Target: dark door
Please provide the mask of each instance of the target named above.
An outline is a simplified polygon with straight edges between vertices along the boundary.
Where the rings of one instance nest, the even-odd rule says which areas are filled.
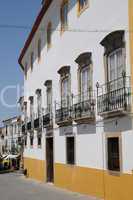
[[[47,164],[46,162],[47,170],[47,182],[53,182],[54,180],[54,165],[53,161],[54,163],[53,158],[53,138],[46,138],[46,160]]]

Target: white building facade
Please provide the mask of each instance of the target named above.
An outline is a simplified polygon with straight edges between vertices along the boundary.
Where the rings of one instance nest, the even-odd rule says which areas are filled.
[[[21,126],[20,117],[15,117],[11,118],[8,119],[4,120],[3,121],[3,127],[1,129],[1,139],[2,149],[1,154],[19,154],[20,149],[20,145],[22,137],[21,132]]]
[[[131,0],[114,0],[110,1],[104,0],[99,1],[97,0],[45,0],[31,32],[20,55],[19,62],[24,72],[24,98],[23,107],[25,116],[23,130],[25,137],[24,165],[29,177],[37,179],[46,182],[52,182],[57,186],[71,190],[110,200],[118,200],[133,199],[133,194],[132,190],[133,182],[133,162],[131,150],[133,144],[132,115],[132,56],[132,34],[131,32],[133,24],[131,19],[133,8]]]

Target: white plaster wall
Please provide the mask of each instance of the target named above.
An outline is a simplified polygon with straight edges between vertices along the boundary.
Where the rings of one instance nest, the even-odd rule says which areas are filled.
[[[45,135],[46,134],[42,133],[42,144],[41,148],[38,148],[37,141],[37,134],[34,134],[34,143],[33,148],[30,148],[30,135],[28,132],[27,139],[27,146],[24,150],[24,156],[25,158],[29,158],[41,160],[45,160],[46,155],[45,144]]]
[[[53,110],[54,108],[54,100],[60,101],[59,78],[57,71],[64,65],[71,65],[71,90],[74,95],[78,95],[77,74],[77,65],[74,60],[82,53],[87,51],[92,52],[93,70],[93,89],[96,90],[95,86],[97,81],[101,84],[105,83],[104,73],[103,54],[104,50],[100,43],[106,35],[115,30],[128,30],[128,0],[90,0],[90,4],[88,9],[82,13],[80,17],[77,17],[77,5],[74,3],[78,0],[71,0],[69,6],[69,30],[82,30],[80,31],[70,31],[66,32],[61,36],[59,31],[60,27],[60,8],[61,0],[54,0],[44,17],[38,31],[35,35],[34,38],[23,59],[23,65],[27,61],[29,69],[27,81],[25,81],[25,100],[28,100],[28,97],[32,95],[36,98],[35,92],[37,88],[42,89],[43,102],[43,107],[46,108],[46,90],[43,84],[47,79],[51,79],[53,82]],[[94,168],[106,168],[105,151],[105,143],[103,126],[96,127],[96,133],[91,132],[92,127],[88,125],[84,134],[77,134],[77,128],[74,128],[74,132],[76,136],[76,164],[82,166],[86,166]],[[128,173],[133,167],[132,159],[130,151],[132,144],[132,134],[125,130],[122,138],[123,148],[123,170]],[[55,162],[66,163],[66,159],[65,136],[59,136],[59,130],[54,123],[54,144],[55,154],[54,156]],[[45,159],[45,135],[43,132],[42,145],[42,149],[37,149],[35,146],[33,149],[27,148],[24,153],[25,157],[28,157],[40,159]],[[52,36],[52,47],[47,52],[46,39],[46,28],[49,21],[51,21],[54,29]],[[126,31],[125,37],[126,45],[126,67],[127,75],[130,75],[129,39],[129,35]],[[42,47],[41,59],[39,64],[37,58],[37,40],[41,37],[43,49]],[[30,54],[34,49],[35,59],[33,71],[30,70]],[[36,113],[36,102],[35,104],[34,110]],[[28,116],[29,114],[29,102],[28,104]],[[118,127],[121,131],[121,126]],[[123,125],[122,120],[120,123]]]

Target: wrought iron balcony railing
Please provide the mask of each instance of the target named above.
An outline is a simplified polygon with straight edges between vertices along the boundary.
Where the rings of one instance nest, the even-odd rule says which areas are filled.
[[[107,83],[101,87],[100,87],[99,86],[97,83],[97,106],[98,114],[101,115],[105,115],[105,117],[109,115],[110,114],[123,113],[123,114],[130,110],[131,100],[131,94],[130,81],[130,77],[126,77],[123,73],[123,75],[121,78],[117,78],[119,79]],[[99,95],[99,92],[100,88],[102,89],[102,94]]]
[[[63,124],[64,123],[71,123],[72,121],[72,110],[71,97],[67,97],[66,99],[61,99],[63,100],[59,103],[56,103],[55,118],[55,122],[59,125]]]
[[[87,121],[94,120],[95,118],[95,100],[94,95],[92,91],[88,91],[88,92],[81,94],[80,93],[77,97],[76,95],[76,103],[74,103],[73,108],[73,119],[78,122],[79,121],[84,120],[82,121]]]
[[[47,108],[45,111],[44,115],[43,116],[43,127],[45,128],[53,125],[53,118],[52,109],[51,108]]]

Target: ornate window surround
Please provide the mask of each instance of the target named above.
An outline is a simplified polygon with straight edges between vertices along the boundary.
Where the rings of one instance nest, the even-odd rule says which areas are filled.
[[[82,71],[86,68],[88,69],[88,73],[92,73],[89,75],[91,78],[90,82],[88,79],[88,91],[90,91],[90,95],[92,94],[93,86],[93,72],[92,57],[92,53],[90,52],[86,52],[81,54],[80,54],[76,60],[75,61],[78,65],[78,92],[80,95],[80,99],[81,97],[82,92],[81,79],[81,75]]]
[[[125,54],[126,56],[125,47],[124,34],[124,30],[117,30],[119,31],[115,31],[110,33],[102,40],[100,44],[104,47],[104,70],[105,78],[105,82],[108,82],[109,80],[109,72],[108,59],[109,55],[119,49],[122,49],[122,53],[124,60],[123,58],[124,62],[125,62]],[[124,66],[126,66],[126,63],[124,63],[123,62]]]

